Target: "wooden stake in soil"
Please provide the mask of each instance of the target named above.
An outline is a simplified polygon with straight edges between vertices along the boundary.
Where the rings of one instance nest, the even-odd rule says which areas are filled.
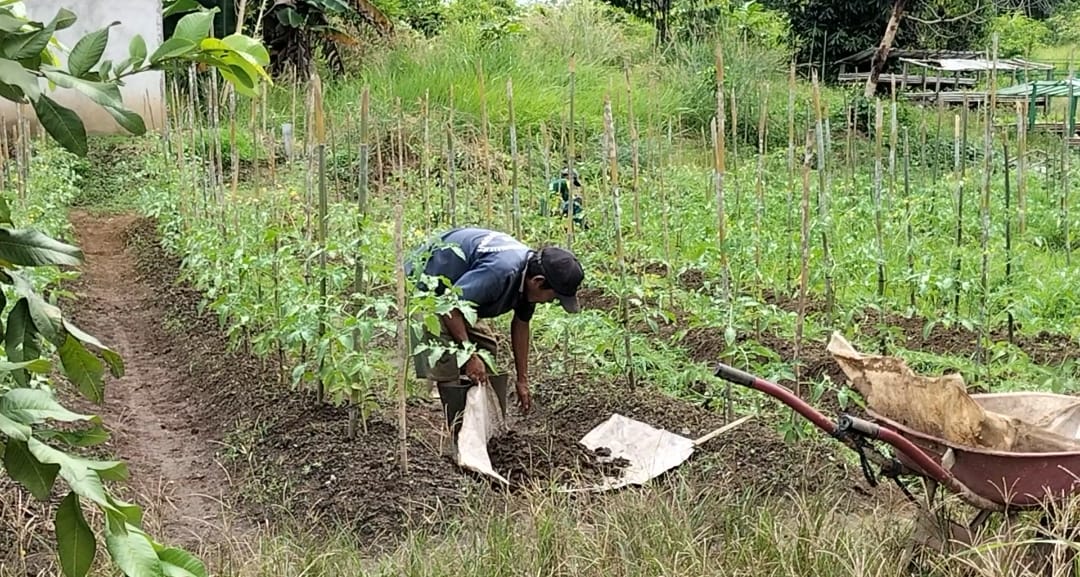
[[[328,292],[327,287],[326,257],[327,243],[327,223],[328,215],[325,164],[325,125],[323,107],[321,79],[317,72],[312,77],[312,94],[313,134],[316,144],[318,187],[318,209],[317,240],[319,251],[319,288],[321,305],[319,314],[318,337],[321,342],[327,331],[326,310]],[[325,354],[319,361],[316,395],[317,402],[322,403],[325,397],[325,384],[322,377],[325,360]]]
[[[909,282],[909,305],[914,315],[916,303],[916,284],[914,269],[914,250],[912,217],[912,202],[910,184],[910,153],[908,127],[905,126],[903,136],[903,181],[906,234],[906,252]]]
[[[875,133],[875,159],[874,194],[875,232],[878,281],[878,291],[877,295],[879,312],[879,325],[878,330],[881,334],[880,349],[880,354],[886,354],[885,313],[885,251],[884,247],[882,193],[883,186],[882,179],[882,152],[883,112],[881,100],[876,98]]]
[[[797,314],[793,358],[796,394],[801,396],[802,373],[801,368],[801,353],[806,309],[806,305],[809,275],[810,211],[810,173],[812,165],[814,145],[814,130],[808,130],[806,139],[802,173],[801,222],[801,241],[799,295],[798,310]]]
[[[628,124],[631,143],[632,169],[632,179],[633,211],[635,238],[640,239],[642,235],[641,224],[639,181],[640,170],[639,165],[639,137],[633,107],[633,92],[629,67],[625,67],[624,72],[627,85],[628,115]]]
[[[755,282],[758,302],[763,302],[763,288],[764,280],[762,272],[761,247],[764,243],[763,224],[765,205],[765,165],[767,136],[768,102],[769,89],[767,82],[762,92],[761,112],[758,127],[758,152],[755,188],[756,198],[755,212],[754,239]],[[760,316],[755,316],[755,335],[761,337]]]
[[[454,120],[453,85],[449,89],[449,102],[448,117],[446,127],[446,138],[447,184],[447,188],[449,199],[449,220],[452,227],[457,227],[456,194],[456,165],[453,128]]]
[[[493,211],[494,200],[491,183],[492,173],[488,121],[485,84],[482,59],[477,60],[478,92],[480,104],[481,143],[484,167],[483,184],[485,195],[485,222],[490,226],[494,226]]]
[[[511,157],[511,187],[513,207],[513,229],[516,237],[521,238],[522,234],[521,223],[522,219],[520,197],[518,186],[519,158],[516,125],[513,100],[513,86],[512,79],[507,78],[507,90],[509,125]]]
[[[356,233],[358,238],[363,238],[364,230],[364,224],[367,214],[367,205],[370,146],[368,142],[368,132],[370,109],[370,93],[368,85],[363,87],[361,94],[361,107],[359,157],[359,178],[357,195],[358,203],[358,209],[356,223]],[[358,391],[354,385],[351,394],[351,401],[349,409],[349,418],[348,435],[350,439],[355,438],[357,421],[359,416],[359,404],[362,400],[361,396],[367,391]],[[364,293],[364,254],[359,250],[355,257],[355,264],[353,290],[358,297]],[[353,330],[353,341],[354,351],[358,352],[362,349],[359,326]],[[363,422],[364,433],[367,434],[366,418]]]
[[[568,207],[566,219],[567,235],[567,250],[572,249],[574,236],[573,207],[576,192],[573,175],[575,161],[574,156],[574,145],[575,97],[576,63],[572,53],[569,59],[569,108],[568,131],[566,151],[566,167],[571,176],[567,179],[568,199]],[[564,340],[564,348],[568,349],[568,344]]]
[[[1017,109],[1017,181],[1018,234],[1023,237],[1026,230],[1026,146],[1027,139],[1026,135],[1027,129],[1027,102],[1017,102]]]
[[[819,215],[821,226],[821,238],[824,273],[826,308],[826,326],[831,326],[835,299],[834,294],[832,270],[833,266],[829,243],[830,222],[829,207],[828,172],[826,156],[826,144],[829,138],[823,123],[824,117],[820,94],[820,89],[816,71],[812,71],[812,78],[813,96],[816,120],[817,162],[819,181],[818,203]]]
[[[994,109],[996,105],[996,76],[998,44],[998,35],[995,31],[992,40],[992,61],[989,85],[989,105],[985,107],[984,150],[984,158],[982,192],[980,206],[981,228],[981,281],[980,310],[980,337],[977,349],[979,362],[985,370],[986,386],[989,391],[989,364],[986,346],[989,339],[988,315],[987,310],[989,295],[989,281],[988,277],[989,257],[991,179],[993,168],[993,135]]]
[[[721,271],[722,300],[731,309],[730,292],[730,281],[727,256],[724,197],[725,159],[725,115],[723,51],[722,45],[718,42],[715,53],[716,91],[716,112],[712,124],[712,133],[714,152],[714,168],[713,172],[717,215],[717,240]]]
[[[1011,286],[1011,279],[1013,259],[1011,232],[1012,224],[1012,215],[1010,207],[1010,182],[1009,157],[1007,131],[1002,139],[1002,145],[1004,160],[1004,196],[1005,218],[1005,251],[1006,255],[1005,272],[1005,283],[1007,295]],[[1010,344],[1014,344],[1014,319],[1012,309],[1012,301],[1010,297],[1006,305],[1007,317],[1007,331]]]
[[[400,362],[398,381],[399,442],[400,446],[399,464],[403,472],[408,473],[408,455],[406,405],[406,389],[408,369],[409,351],[407,328],[405,283],[404,268],[403,225],[403,200],[404,192],[400,191],[394,208],[395,238],[394,245],[396,264],[397,331]]]
[[[794,248],[793,210],[794,206],[793,198],[796,185],[795,155],[795,64],[793,60],[790,65],[788,84],[788,147],[787,151],[788,183],[785,222],[786,253],[785,274],[786,288],[789,292],[792,287]]]
[[[626,262],[624,251],[623,242],[618,168],[614,121],[612,113],[610,97],[605,97],[604,118],[609,166],[609,175],[613,201],[616,245],[616,256],[620,272],[621,288],[619,297],[620,303],[620,316],[623,327],[624,352],[626,357],[628,379],[631,387],[636,387],[636,381],[631,343],[631,329],[629,319],[627,296],[628,292]]]

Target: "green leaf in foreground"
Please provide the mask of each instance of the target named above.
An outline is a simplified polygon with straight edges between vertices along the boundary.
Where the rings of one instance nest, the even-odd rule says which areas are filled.
[[[103,383],[104,369],[102,362],[73,336],[69,333],[58,351],[65,376],[75,385],[85,397],[96,403],[101,403],[104,399],[104,387]]]
[[[115,563],[127,577],[164,577],[163,567],[149,538],[134,526],[128,525],[124,532],[114,530],[110,522],[106,527],[106,546],[109,553]]]
[[[0,399],[0,411],[15,421],[30,425],[41,423],[47,420],[52,420],[64,422],[91,421],[97,421],[96,417],[78,414],[64,407],[54,398],[52,394],[44,389],[15,388],[6,392]]]
[[[67,150],[81,157],[85,157],[87,153],[87,138],[85,128],[82,121],[74,111],[60,105],[46,95],[40,95],[33,105],[39,120],[49,134]]]
[[[108,41],[110,27],[119,23],[115,22],[103,28],[90,33],[80,39],[72,49],[68,62],[68,68],[71,74],[76,77],[83,77],[98,63],[105,51]]]
[[[16,61],[4,58],[0,58],[0,83],[16,88],[26,97],[33,101],[37,101],[41,96],[37,78],[31,74],[20,64]]]
[[[22,229],[0,228],[0,259],[4,260],[16,265],[23,266],[76,265],[81,264],[83,257],[83,253],[79,248],[56,240],[35,229]]]
[[[96,539],[83,515],[78,496],[73,490],[64,499],[56,512],[55,527],[58,549],[58,554],[65,577],[83,577],[88,573],[93,561],[96,551]]]
[[[204,564],[197,558],[193,555],[181,549],[170,547],[165,547],[158,550],[158,556],[161,562],[164,573],[167,577],[207,577],[207,572]]]
[[[3,462],[9,476],[28,490],[38,501],[44,501],[48,499],[60,468],[57,464],[42,463],[32,454],[25,441],[11,439],[7,445],[4,453]]]

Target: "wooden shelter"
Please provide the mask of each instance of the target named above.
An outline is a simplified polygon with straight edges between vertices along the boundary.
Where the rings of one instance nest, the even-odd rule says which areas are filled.
[[[904,93],[907,99],[976,104],[985,98],[985,94],[968,90],[976,86],[981,75],[989,74],[996,64],[980,52],[901,49],[890,51],[884,71],[879,77],[878,86],[895,86]],[[1028,82],[1034,74],[1043,75],[1052,80],[1053,66],[1017,58],[1004,58],[996,60],[997,75],[1008,74],[1016,82]],[[869,48],[838,61],[841,71],[838,78],[840,82],[865,83],[870,73],[869,66],[876,49]],[[919,87],[917,91],[908,91],[912,87]]]
[[[1001,89],[996,93],[1000,98],[1009,99],[1020,99],[1028,101],[1028,114],[1027,125],[1029,131],[1038,128],[1047,128],[1055,132],[1061,132],[1070,137],[1077,135],[1075,118],[1077,109],[1077,103],[1080,98],[1080,79],[1071,78],[1058,80],[1040,80],[1019,84]],[[1064,121],[1059,125],[1055,123],[1040,125],[1036,125],[1036,111],[1037,101],[1041,99],[1048,103],[1051,98],[1066,98],[1068,103]]]

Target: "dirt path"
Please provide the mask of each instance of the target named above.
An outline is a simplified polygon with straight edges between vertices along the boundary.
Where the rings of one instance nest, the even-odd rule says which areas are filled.
[[[116,216],[74,212],[70,215],[76,231],[77,241],[86,255],[82,278],[73,287],[78,301],[68,309],[79,326],[122,354],[126,367],[125,377],[107,382],[105,406],[95,408],[113,434],[107,448],[130,465],[132,487],[138,500],[161,525],[159,537],[186,544],[196,543],[222,526],[223,496],[230,483],[225,473],[214,461],[214,440],[208,432],[200,430],[190,410],[189,390],[184,381],[192,378],[181,351],[163,328],[165,312],[156,304],[152,288],[138,277],[133,257],[126,251],[122,234],[138,217],[126,215]]]

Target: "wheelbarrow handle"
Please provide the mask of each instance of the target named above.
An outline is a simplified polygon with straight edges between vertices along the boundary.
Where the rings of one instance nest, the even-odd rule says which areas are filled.
[[[754,383],[757,378],[748,373],[722,363],[719,363],[716,369],[715,376],[730,382],[744,386],[755,388]]]

